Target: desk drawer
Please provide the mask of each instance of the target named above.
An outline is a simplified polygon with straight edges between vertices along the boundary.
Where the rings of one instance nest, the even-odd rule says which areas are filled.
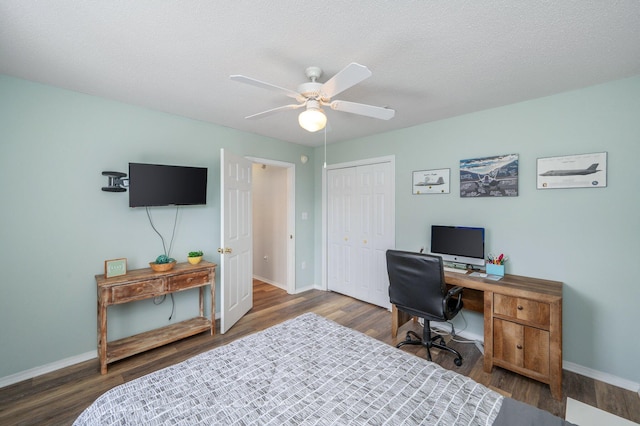
[[[210,282],[210,276],[209,272],[205,271],[200,271],[202,272],[197,272],[175,276],[169,278],[168,289],[169,292],[173,292],[187,289],[195,287],[199,287]]]
[[[509,319],[519,321],[548,330],[550,322],[550,307],[548,303],[540,302],[527,299],[498,294],[494,294],[494,313]]]
[[[112,301],[115,303],[121,303],[148,298],[156,295],[160,295],[164,293],[164,279],[155,279],[153,280],[143,281],[116,286],[112,287]]]

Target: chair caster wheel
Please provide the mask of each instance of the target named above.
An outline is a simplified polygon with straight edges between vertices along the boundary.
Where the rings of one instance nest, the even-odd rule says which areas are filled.
[[[454,364],[459,367],[460,366],[462,365],[462,359],[460,358],[455,358],[454,360]]]

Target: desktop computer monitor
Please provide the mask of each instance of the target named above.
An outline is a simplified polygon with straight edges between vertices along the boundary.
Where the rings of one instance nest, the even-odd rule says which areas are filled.
[[[485,262],[484,241],[485,229],[477,227],[447,226],[436,225],[431,226],[431,253],[442,257],[445,262],[463,263],[467,265],[484,266]]]

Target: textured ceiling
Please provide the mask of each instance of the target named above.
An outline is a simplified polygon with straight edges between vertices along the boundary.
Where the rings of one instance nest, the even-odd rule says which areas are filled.
[[[323,68],[322,83],[353,61],[368,66],[374,75],[335,98],[396,109],[396,116],[388,122],[342,112],[328,111],[328,144],[526,100],[640,74],[640,0],[483,0],[417,1],[329,0],[314,2],[294,0],[249,1],[79,0],[0,0],[0,73],[154,109],[309,146],[322,145],[324,134],[304,132],[296,123],[299,110],[282,112],[256,120],[244,120],[245,116],[290,103],[291,99],[275,92],[229,80],[230,74],[241,74],[294,90],[306,80],[304,69],[312,65]]]

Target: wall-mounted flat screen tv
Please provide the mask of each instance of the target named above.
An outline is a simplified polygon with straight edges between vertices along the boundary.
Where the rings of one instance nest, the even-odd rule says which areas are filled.
[[[172,205],[206,205],[207,175],[208,168],[136,163],[129,163],[129,207],[167,206]]]

